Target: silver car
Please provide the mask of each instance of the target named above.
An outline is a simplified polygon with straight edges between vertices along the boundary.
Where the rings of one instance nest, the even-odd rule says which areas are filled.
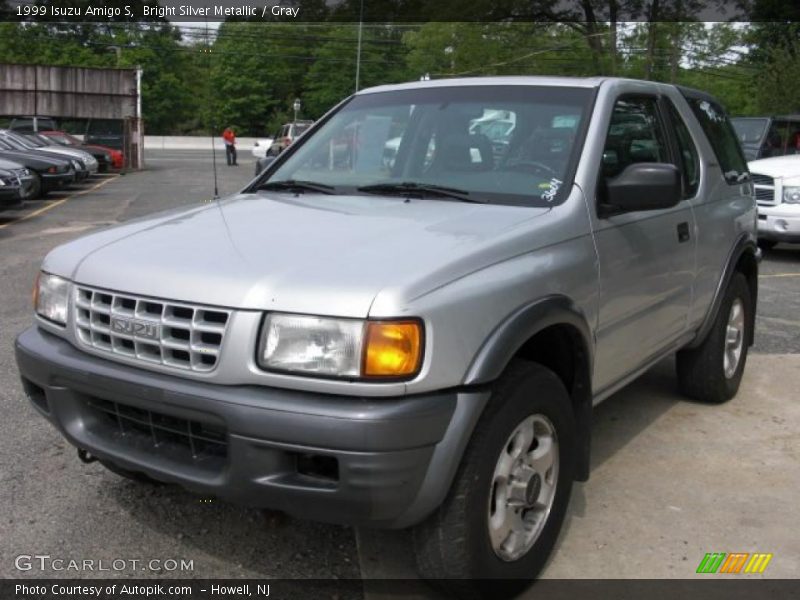
[[[35,325],[17,337],[16,357],[30,403],[90,460],[97,459],[120,475],[177,483],[192,490],[311,519],[387,528],[412,528],[420,574],[451,586],[464,578],[482,579],[509,595],[538,574],[552,549],[564,517],[573,481],[589,477],[592,408],[665,357],[676,353],[679,389],[695,400],[719,404],[736,395],[753,338],[757,291],[756,209],[746,164],[727,117],[712,96],[664,84],[618,79],[507,77],[420,82],[367,89],[342,102],[278,157],[240,194],[217,202],[148,217],[86,236],[54,249],[45,259],[36,287]],[[469,125],[500,111],[516,124],[501,152]],[[387,142],[400,137],[393,162],[382,160]]]
[[[80,179],[84,179],[98,172],[99,165],[96,159],[89,153],[75,148],[59,147],[49,145],[39,140],[32,134],[28,135],[6,130],[0,130],[0,137],[21,150],[29,150],[40,151],[50,155],[54,155],[63,158],[69,159],[73,165]]]

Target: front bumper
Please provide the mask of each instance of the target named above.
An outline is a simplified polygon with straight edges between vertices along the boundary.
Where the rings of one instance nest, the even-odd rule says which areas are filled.
[[[759,239],[769,240],[779,242],[800,243],[800,205],[794,205],[787,209],[785,204],[778,208],[765,209],[764,207],[759,207],[758,228],[758,235]]]
[[[22,202],[23,196],[23,189],[19,186],[2,186],[0,189],[0,208],[7,208],[19,206]]]
[[[41,176],[43,188],[45,191],[56,190],[75,181],[75,175],[74,170],[62,173],[42,173]]]
[[[458,393],[454,391],[398,398],[364,398],[327,395],[253,386],[223,386],[140,370],[85,354],[62,339],[33,326],[24,332],[16,340],[16,356],[24,387],[33,406],[74,445],[123,468],[144,473],[158,480],[175,483],[202,494],[215,496],[252,506],[278,509],[300,517],[330,522],[383,527],[406,527],[422,520],[444,499],[464,447],[489,394],[485,392]]]

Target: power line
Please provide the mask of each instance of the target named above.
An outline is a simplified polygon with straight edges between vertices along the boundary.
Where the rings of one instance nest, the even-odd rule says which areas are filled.
[[[215,50],[212,48],[206,52],[211,55],[251,57],[255,56],[259,57],[280,58],[290,60],[313,62],[346,63],[351,63],[355,61],[355,57],[345,58],[340,59],[321,57],[313,55],[299,55],[283,54],[272,52],[255,53],[253,52],[240,52],[220,50]],[[117,47],[125,49],[148,49],[164,51],[164,47],[138,43],[131,44],[109,43],[88,41],[83,43],[90,46],[107,47]],[[361,63],[380,64],[400,64],[405,65],[405,61],[362,59]],[[194,53],[205,53],[202,49],[195,47],[174,46],[170,50]]]

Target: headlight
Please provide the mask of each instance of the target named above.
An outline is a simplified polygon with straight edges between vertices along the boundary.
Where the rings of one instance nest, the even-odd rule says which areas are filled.
[[[422,324],[416,320],[369,321],[354,319],[340,319],[298,315],[272,313],[267,315],[263,329],[258,354],[259,364],[266,369],[303,374],[349,378],[408,378],[418,373],[422,355]]]
[[[67,302],[69,281],[60,277],[40,272],[34,285],[33,296],[34,310],[39,316],[64,326],[67,320]]]
[[[791,204],[800,204],[800,187],[792,186],[788,187],[783,187],[783,202]]]
[[[80,162],[78,160],[74,159],[71,162],[75,170],[82,170],[82,166]]]

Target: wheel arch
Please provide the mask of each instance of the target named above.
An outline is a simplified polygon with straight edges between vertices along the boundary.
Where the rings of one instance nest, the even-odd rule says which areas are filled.
[[[706,339],[712,327],[721,306],[723,297],[732,277],[736,273],[742,273],[747,280],[751,295],[752,309],[748,324],[748,342],[750,346],[754,343],[755,315],[757,309],[758,287],[758,264],[761,259],[761,252],[753,236],[743,233],[737,240],[731,250],[716,289],[713,300],[705,317],[693,340],[688,344],[687,348],[696,348]]]
[[[551,295],[521,307],[508,316],[492,333],[475,356],[462,383],[466,385],[478,385],[492,382],[500,376],[513,358],[520,358],[538,363],[550,369],[561,379],[570,395],[576,426],[578,463],[575,478],[583,482],[589,477],[592,405],[591,378],[593,360],[592,334],[587,320],[571,299],[562,295]]]

